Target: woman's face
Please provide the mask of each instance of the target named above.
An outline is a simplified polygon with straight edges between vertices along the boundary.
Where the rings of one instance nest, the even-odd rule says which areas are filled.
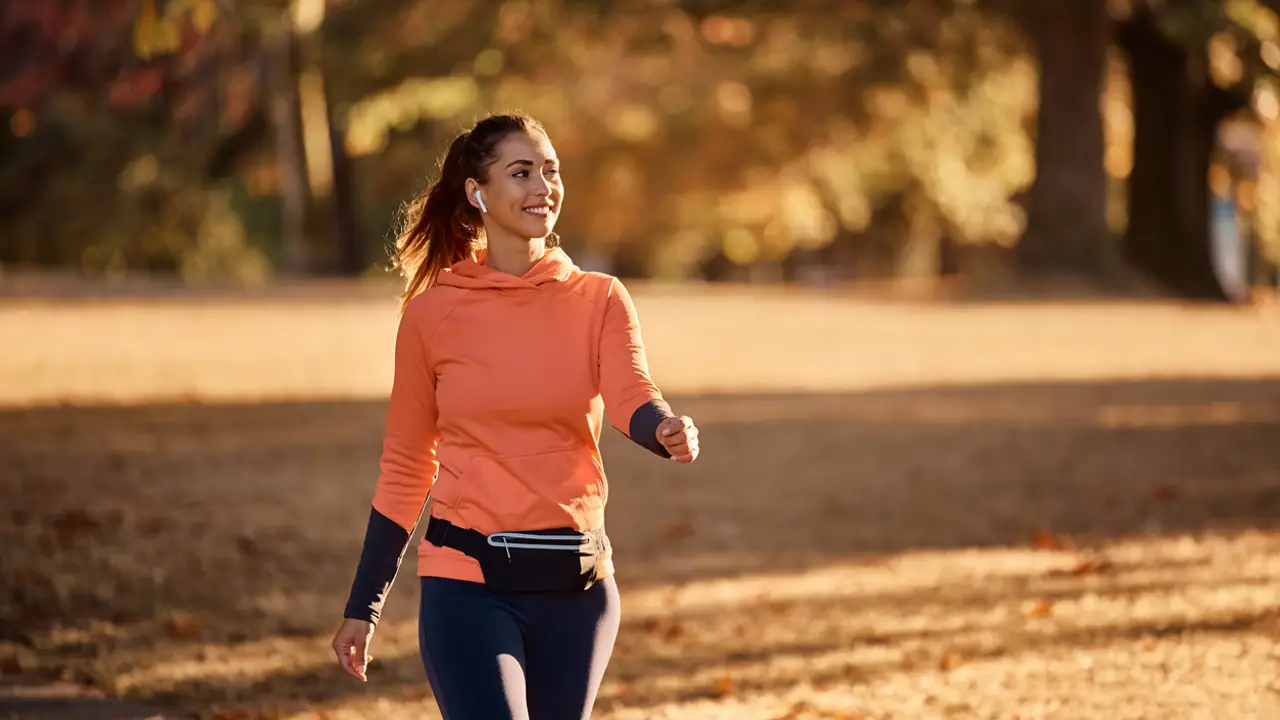
[[[548,138],[540,133],[513,132],[500,141],[496,148],[496,158],[488,169],[488,182],[474,186],[481,196],[488,213],[484,215],[486,226],[495,226],[521,239],[544,238],[552,232],[560,210],[564,192],[555,151]],[[473,206],[479,207],[472,190],[470,201]]]

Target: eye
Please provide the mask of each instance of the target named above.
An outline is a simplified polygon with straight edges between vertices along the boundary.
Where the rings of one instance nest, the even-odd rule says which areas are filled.
[[[528,170],[521,170],[513,173],[512,177],[523,178],[528,176]]]
[[[545,173],[547,177],[554,178],[559,177],[560,173],[559,169],[555,167],[546,169]]]

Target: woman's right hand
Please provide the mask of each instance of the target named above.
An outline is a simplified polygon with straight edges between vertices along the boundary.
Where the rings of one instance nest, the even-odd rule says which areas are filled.
[[[656,433],[658,441],[667,451],[673,460],[682,463],[691,463],[695,461],[699,453],[698,430],[690,417],[686,416],[667,417],[658,427]]]
[[[346,618],[338,630],[332,643],[339,664],[345,672],[363,682],[367,682],[366,669],[372,657],[369,652],[375,627],[371,622],[356,619]]]

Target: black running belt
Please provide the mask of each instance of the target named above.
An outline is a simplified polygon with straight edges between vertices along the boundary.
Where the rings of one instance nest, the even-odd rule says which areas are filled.
[[[490,547],[502,548],[508,545],[512,548],[550,550],[575,550],[588,554],[599,552],[606,542],[604,529],[583,533],[570,528],[504,533],[495,533],[492,538],[472,529],[460,527],[440,518],[432,516],[428,522],[425,539],[433,545],[455,549],[477,560],[482,559]]]

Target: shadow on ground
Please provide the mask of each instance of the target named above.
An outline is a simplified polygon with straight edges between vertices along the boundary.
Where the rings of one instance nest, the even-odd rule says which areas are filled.
[[[773,395],[675,398],[674,405],[702,428],[703,456],[691,468],[662,462],[609,430],[603,445],[611,487],[609,518],[624,594],[712,578],[821,569],[834,563],[881,563],[898,554],[961,548],[1026,546],[1035,534],[1071,537],[1081,547],[1135,535],[1274,529],[1280,518],[1280,377],[1240,380],[1195,379],[941,387],[817,395]],[[358,553],[374,478],[385,404],[368,402],[38,408],[0,413],[0,490],[6,499],[0,568],[3,663],[7,677],[56,677],[175,707],[321,708],[364,694],[428,698],[414,647],[402,643],[379,660],[382,680],[365,687],[341,681],[325,656]],[[715,685],[654,682],[651,678],[688,676],[702,669],[820,656],[851,647],[914,646],[937,634],[969,655],[1014,651],[965,642],[982,625],[889,632],[855,624],[827,637],[778,644],[747,634],[741,646],[698,641],[688,628],[727,622],[724,610],[674,613],[672,620],[628,619],[602,705],[631,707],[631,685],[649,683],[642,704],[701,697]],[[1080,595],[1080,587],[1045,587],[1014,575],[973,586],[906,589],[857,596],[858,613],[926,613],[935,607],[971,617],[997,602],[1051,601]],[[1273,613],[1255,612],[1185,622],[1182,630],[1133,625],[1070,629],[1031,641],[1087,645],[1134,633],[1215,631],[1275,622]],[[140,667],[215,662],[224,651],[232,668],[238,651],[296,653],[307,660],[254,673],[193,671],[161,681],[136,678]],[[1192,568],[1118,568],[1102,594],[1154,593],[1186,582]],[[851,602],[847,593],[795,600],[796,607],[738,607],[728,614],[744,627],[777,621],[778,613],[837,614]],[[808,672],[809,682],[850,680],[937,660],[901,652],[892,661],[850,660]],[[407,573],[393,591],[387,623],[412,624],[417,588]]]

